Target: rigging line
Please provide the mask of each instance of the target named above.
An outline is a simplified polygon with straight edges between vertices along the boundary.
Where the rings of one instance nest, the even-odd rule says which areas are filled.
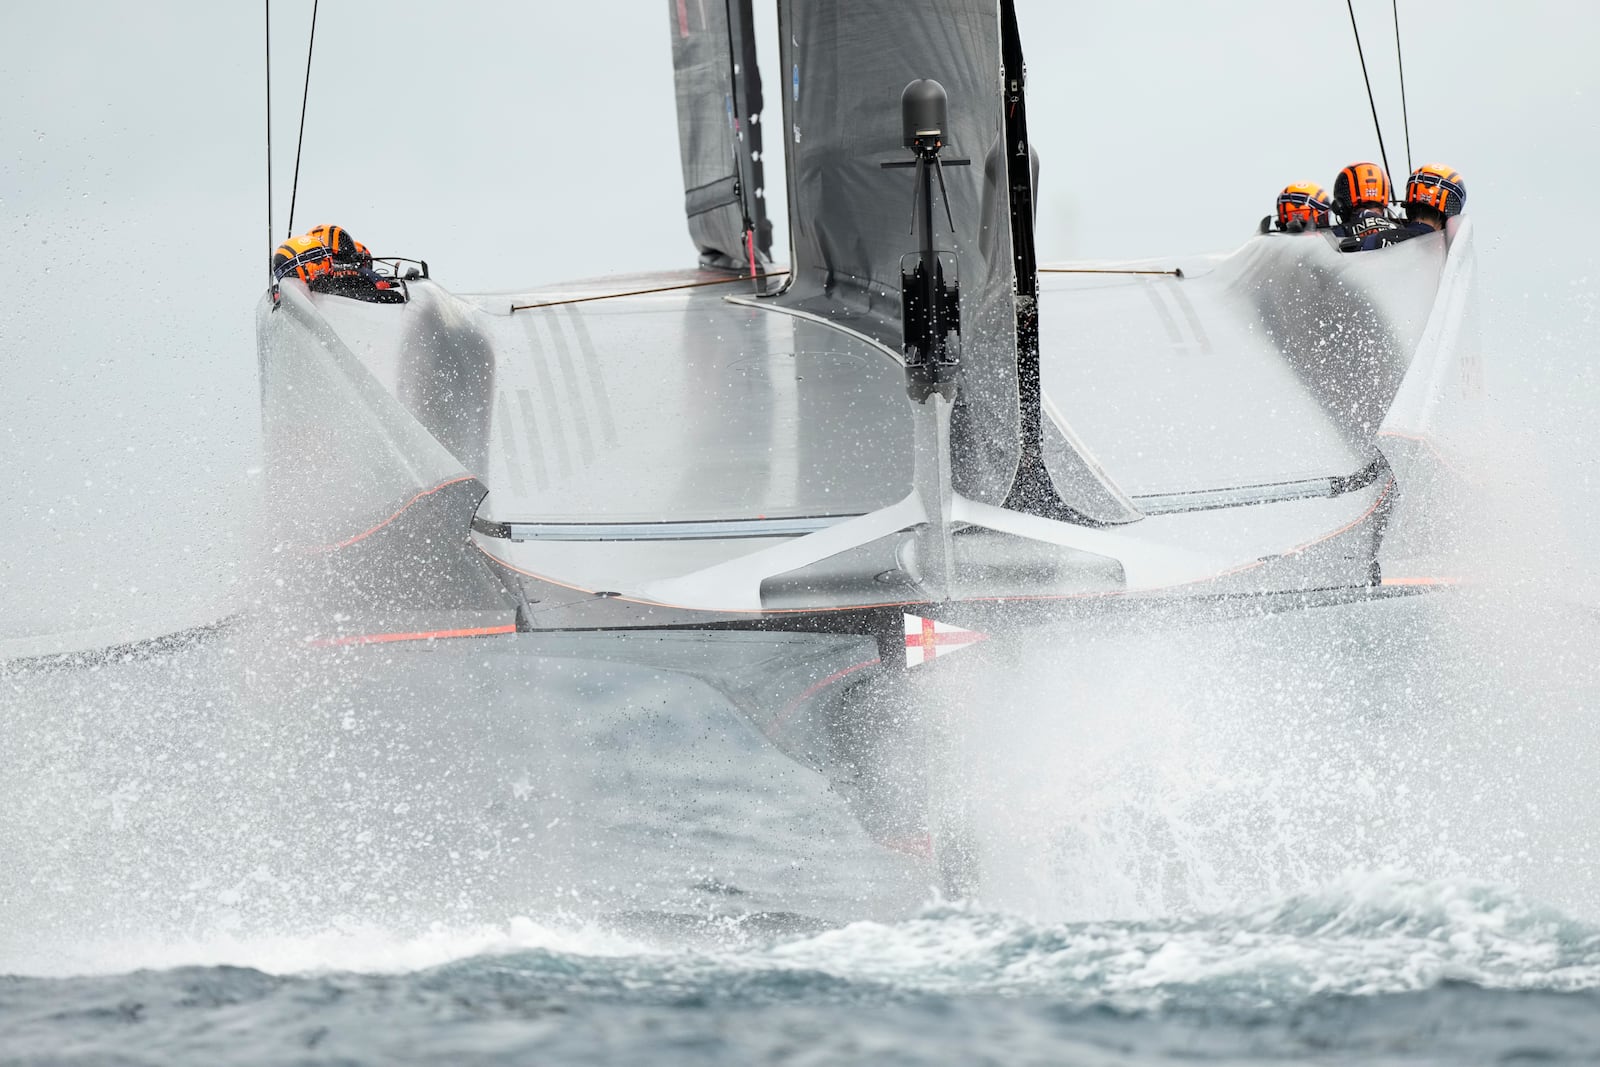
[[[666,286],[556,300],[532,304],[511,306],[511,312],[580,303],[652,294],[742,282],[751,280],[750,276],[741,274],[731,277],[670,285]],[[771,271],[756,275],[757,280],[788,275],[789,271]]]
[[[1120,275],[1154,275],[1171,276],[1179,278],[1185,277],[1181,268],[1167,269],[1120,269],[1098,268],[1057,268],[1039,267],[1036,272],[1043,274],[1097,274]]]
[[[273,222],[272,156],[271,135],[272,130],[271,111],[271,73],[270,44],[270,0],[264,0],[266,67],[266,115],[267,195],[267,221],[269,233],[268,250],[273,248],[274,229]],[[271,255],[269,251],[269,284],[276,288],[272,270]]]
[[[305,73],[300,121],[290,207],[287,236],[293,237],[293,219],[295,211],[306,111],[318,9],[321,0],[314,0],[313,10]]]
[[[1364,79],[1380,148],[1380,153],[1386,177],[1390,171],[1378,116],[1367,70],[1353,6],[1353,0],[1346,0],[1360,60]]]
[[[1409,135],[1409,120],[1406,96],[1402,49],[1401,44],[1400,28],[1398,18],[1398,0],[1392,0],[1396,44],[1397,62],[1399,75],[1405,136],[1405,143],[1408,175],[1413,169],[1412,156]]]
[[[1389,173],[1389,152],[1384,145],[1384,129],[1378,121],[1378,103],[1373,98],[1373,80],[1366,76],[1366,53],[1362,49],[1362,30],[1355,28],[1355,0],[1344,0],[1344,6],[1350,10],[1350,32],[1355,35],[1355,53],[1362,58],[1362,79],[1366,84],[1366,104],[1373,109],[1373,130],[1378,131],[1378,154],[1384,161],[1384,174]]]

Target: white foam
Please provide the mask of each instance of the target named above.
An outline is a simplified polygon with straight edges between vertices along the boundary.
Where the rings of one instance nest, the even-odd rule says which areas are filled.
[[[33,958],[27,956],[7,962],[7,972],[40,977],[116,974],[143,969],[165,969],[190,966],[242,966],[277,975],[343,971],[377,974],[396,974],[423,970],[468,958],[536,951],[579,957],[608,957],[655,954],[661,949],[621,935],[594,923],[563,917],[536,920],[528,917],[515,917],[502,924],[484,924],[455,927],[437,923],[419,932],[402,934],[374,925],[352,922],[309,933],[245,935],[222,932],[192,939],[128,940],[79,946]]]
[[[977,908],[939,909],[897,924],[857,923],[823,934],[725,958],[728,966],[814,970],[844,979],[885,983],[933,993],[1043,994],[1128,1008],[1152,1007],[1190,995],[1272,1004],[1328,993],[1359,995],[1418,991],[1450,979],[1501,989],[1570,990],[1600,988],[1600,933],[1504,890],[1474,883],[1421,881],[1395,872],[1353,874],[1312,893],[1284,898],[1249,909],[1184,920],[1041,925]]]

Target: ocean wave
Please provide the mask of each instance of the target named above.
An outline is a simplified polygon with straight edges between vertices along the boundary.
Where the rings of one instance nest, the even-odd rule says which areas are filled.
[[[858,922],[818,931],[792,921],[788,930],[740,915],[666,919],[516,918],[499,925],[441,926],[403,935],[353,924],[303,936],[249,937],[229,935],[181,942],[83,947],[43,968],[6,968],[35,975],[99,974],[201,967],[243,967],[274,976],[333,974],[394,975],[437,972],[454,980],[489,972],[544,986],[633,995],[757,1000],[845,996],[954,995],[1044,996],[1068,1005],[1132,1011],[1227,1005],[1242,1009],[1281,1007],[1328,995],[1360,996],[1416,992],[1455,982],[1496,990],[1568,992],[1600,988],[1600,929],[1525,899],[1513,890],[1480,883],[1428,881],[1393,873],[1351,874],[1320,889],[1223,912],[1131,922],[1040,923],[973,904],[936,904],[897,922]]]
[[[1060,1062],[1070,1048],[1085,1062],[1390,1062],[1397,1047],[1408,1064],[1451,1064],[1534,1057],[1557,1063],[1590,1056],[1596,1048],[1595,1006],[1600,1003],[1600,930],[1497,886],[1378,873],[1348,876],[1318,889],[1227,911],[1149,920],[1043,923],[973,904],[935,904],[897,922],[857,922],[818,931],[792,916],[637,914],[600,919],[565,916],[403,934],[346,926],[314,935],[133,946],[100,957],[93,977],[0,978],[0,1045],[45,1062],[65,1046],[96,1062],[137,1042],[171,1064],[310,1062],[524,1062],[535,1054],[559,1062],[706,1063],[862,1061],[928,1064],[999,1057],[1009,1062]]]
[[[1045,995],[1130,1009],[1218,1003],[1219,997],[1243,1005],[1280,1005],[1326,994],[1362,995],[1414,992],[1452,981],[1496,989],[1566,992],[1600,987],[1600,930],[1525,899],[1514,891],[1480,883],[1424,881],[1389,872],[1349,875],[1322,889],[1228,912],[1153,921],[1035,924],[1018,917],[971,907],[942,907],[894,924],[857,923],[807,939],[777,944],[746,958],[749,965],[792,966],[934,992]]]
[[[245,968],[270,975],[285,976],[335,972],[382,975],[424,971],[464,960],[540,952],[575,960],[644,956],[661,950],[596,921],[556,915],[542,920],[517,916],[502,924],[449,925],[438,922],[421,931],[399,933],[373,924],[347,922],[309,933],[243,935],[225,931],[201,937],[118,941],[67,947],[51,946],[37,958],[23,956],[0,969],[32,977],[106,976],[141,970],[218,967]]]
[[[137,969],[235,965],[274,975],[447,973],[456,978],[486,971],[591,990],[758,1000],[838,995],[848,986],[869,997],[895,994],[1045,996],[1069,1004],[1135,1011],[1229,1004],[1243,1009],[1291,1005],[1318,996],[1410,993],[1454,982],[1501,990],[1568,992],[1600,988],[1600,930],[1493,884],[1415,879],[1399,873],[1351,874],[1322,888],[1223,912],[1131,922],[1040,923],[973,904],[936,904],[897,922],[858,922],[818,931],[797,923],[773,936],[773,925],[734,915],[668,922],[560,916],[457,928],[438,926],[405,936],[352,925],[305,936],[223,937],[189,942],[82,949],[44,972],[109,974]]]

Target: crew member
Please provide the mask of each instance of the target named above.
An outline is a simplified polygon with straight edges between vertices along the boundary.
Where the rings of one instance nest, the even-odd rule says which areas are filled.
[[[326,247],[337,264],[370,267],[372,258],[366,247],[354,238],[341,226],[329,224],[319,224],[311,229],[307,235],[316,239]]]
[[[1425,164],[1412,173],[1408,179],[1402,204],[1406,220],[1394,229],[1371,233],[1360,239],[1356,251],[1366,251],[1433,233],[1443,229],[1449,217],[1459,214],[1464,207],[1465,189],[1459,174],[1447,166],[1436,164]]]
[[[1399,228],[1399,224],[1388,216],[1388,208],[1391,198],[1390,182],[1382,167],[1369,161],[1349,165],[1339,173],[1334,184],[1333,209],[1340,221],[1334,229],[1335,234],[1345,239],[1340,246],[1343,251],[1357,251],[1363,240],[1369,235]]]
[[[1439,164],[1425,164],[1413,172],[1408,178],[1403,204],[1408,222],[1433,231],[1442,230],[1449,218],[1460,214],[1464,208],[1465,186],[1458,172],[1447,166]]]
[[[1330,224],[1330,198],[1327,192],[1314,182],[1297,182],[1287,186],[1277,196],[1275,214],[1276,232],[1297,233],[1327,228]],[[1273,218],[1263,219],[1261,233],[1269,232]]]
[[[309,285],[315,280],[327,275],[333,270],[333,261],[328,248],[318,237],[308,234],[290,238],[276,248],[271,261],[272,274],[275,280],[280,281],[292,275]]]
[[[381,302],[404,300],[403,291],[392,287],[392,282],[372,269],[372,257],[366,246],[358,241],[343,227],[331,224],[320,224],[308,232],[307,236],[316,239],[329,251],[330,268],[308,284],[315,291]]]

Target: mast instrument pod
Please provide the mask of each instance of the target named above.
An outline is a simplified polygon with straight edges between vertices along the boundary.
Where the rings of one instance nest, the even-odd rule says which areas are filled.
[[[903,146],[913,151],[915,159],[882,163],[883,168],[915,167],[912,228],[918,239],[918,251],[901,259],[903,342],[908,395],[920,405],[935,391],[946,400],[954,400],[960,363],[960,327],[958,266],[955,253],[935,250],[932,184],[936,175],[952,237],[954,229],[942,167],[968,165],[969,159],[943,159],[940,154],[945,145],[948,120],[947,93],[940,83],[931,79],[917,79],[907,85],[901,95]]]

